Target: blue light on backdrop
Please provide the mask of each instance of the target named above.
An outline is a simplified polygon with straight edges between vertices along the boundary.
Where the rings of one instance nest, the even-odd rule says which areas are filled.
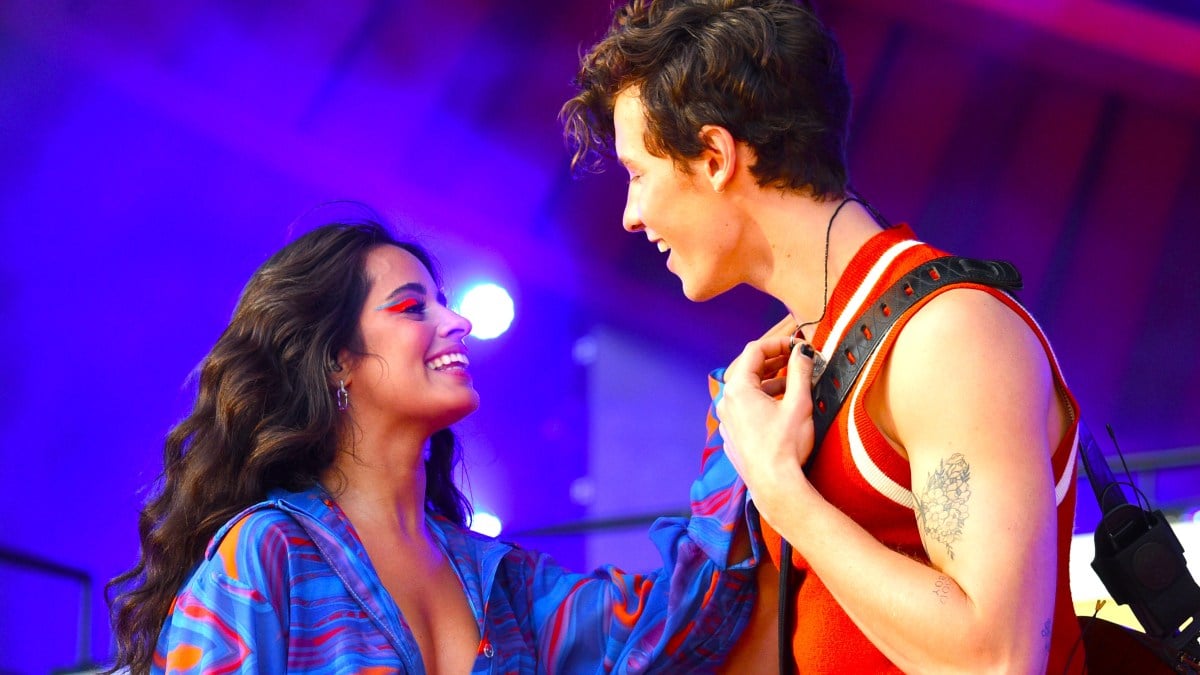
[[[470,522],[470,529],[481,534],[494,537],[499,536],[503,529],[503,525],[500,519],[495,515],[486,511],[481,510],[477,510],[473,515]]]
[[[496,338],[508,330],[515,316],[514,302],[507,290],[495,283],[480,283],[468,289],[464,295],[457,311],[472,322],[472,336],[484,340]]]

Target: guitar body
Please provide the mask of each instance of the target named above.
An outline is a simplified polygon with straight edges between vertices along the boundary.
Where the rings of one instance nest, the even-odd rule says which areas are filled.
[[[1154,640],[1145,634],[1103,619],[1084,616],[1079,616],[1079,621],[1086,657],[1087,672],[1091,675],[1172,675],[1176,672],[1160,653]]]

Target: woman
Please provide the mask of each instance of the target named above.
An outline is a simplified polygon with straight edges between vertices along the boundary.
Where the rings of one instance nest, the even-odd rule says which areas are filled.
[[[693,488],[695,515],[690,522],[659,522],[652,534],[664,556],[664,568],[642,578],[607,567],[589,575],[568,574],[547,558],[470,532],[464,527],[471,507],[451,478],[460,456],[450,426],[478,408],[463,341],[472,326],[446,306],[432,260],[420,247],[396,241],[378,224],[326,224],[274,254],[252,277],[227,328],[203,363],[195,409],[167,437],[162,488],[140,514],[140,562],[112,583],[125,591],[112,603],[119,651],[117,666],[143,672],[572,672],[713,669],[745,624],[752,603],[743,486],[718,447],[705,453],[705,471]]]

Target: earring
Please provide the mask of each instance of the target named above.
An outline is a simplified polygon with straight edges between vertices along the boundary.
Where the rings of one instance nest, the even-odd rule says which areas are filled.
[[[343,412],[347,410],[349,406],[349,395],[344,380],[340,380],[338,389],[336,391],[336,401],[338,410]]]

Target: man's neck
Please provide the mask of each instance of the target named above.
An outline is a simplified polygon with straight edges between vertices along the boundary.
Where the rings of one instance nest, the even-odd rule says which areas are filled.
[[[748,284],[782,301],[799,324],[820,318],[828,298],[857,251],[881,229],[869,211],[858,202],[835,199],[820,201],[803,194],[763,190],[746,202],[747,211],[764,244],[756,248],[748,280]]]

